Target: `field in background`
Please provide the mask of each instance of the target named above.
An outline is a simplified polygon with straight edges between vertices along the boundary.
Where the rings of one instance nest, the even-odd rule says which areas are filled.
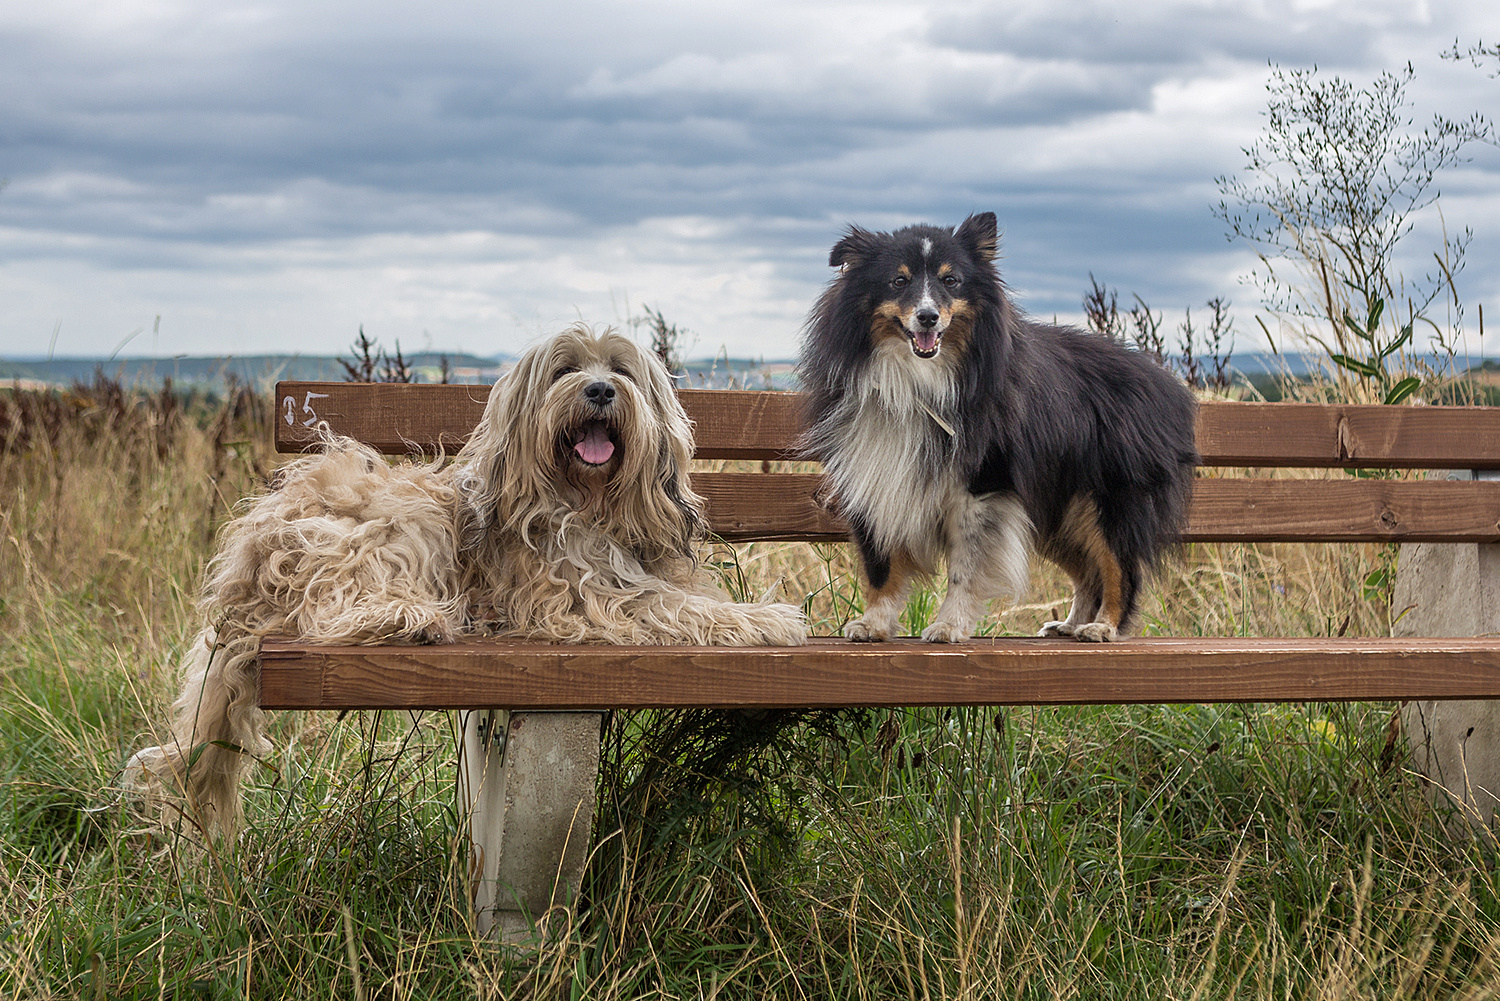
[[[582,898],[553,943],[525,953],[474,940],[461,893],[465,859],[453,797],[453,722],[447,714],[278,714],[274,755],[252,774],[247,829],[234,847],[155,833],[110,792],[119,764],[148,742],[174,687],[173,659],[194,630],[195,577],[234,501],[261,486],[275,465],[265,402],[238,387],[213,399],[131,395],[104,380],[73,396],[0,392],[1,426],[25,428],[0,447],[0,836],[0,997],[733,998],[1485,998],[1500,995],[1500,878],[1491,846],[1445,835],[1404,763],[1392,705],[1114,707],[816,714],[619,714],[609,721],[596,843]],[[1379,635],[1388,632],[1390,549],[1368,546],[1189,546],[1147,607],[1148,631],[1192,635]],[[807,606],[817,632],[831,633],[860,606],[845,546],[758,545],[705,552],[734,592],[755,597],[770,587]],[[1065,582],[1044,566],[1023,604],[986,621],[992,631],[1027,633],[1065,607]],[[906,625],[917,630],[936,605],[930,592],[913,599]]]

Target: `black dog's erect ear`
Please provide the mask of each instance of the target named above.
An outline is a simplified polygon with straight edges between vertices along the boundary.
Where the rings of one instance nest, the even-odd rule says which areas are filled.
[[[997,220],[994,212],[984,212],[971,215],[954,231],[955,238],[968,247],[979,257],[987,262],[994,262],[997,250]]]
[[[874,234],[857,226],[851,225],[846,235],[835,244],[830,253],[829,267],[842,267],[858,263],[868,255],[875,240]]]

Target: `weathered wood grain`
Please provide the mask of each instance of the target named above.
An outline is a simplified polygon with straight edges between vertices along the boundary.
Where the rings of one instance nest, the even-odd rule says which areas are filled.
[[[1500,482],[1341,480],[1200,479],[1196,481],[1184,540],[1191,542],[1500,542]],[[847,538],[844,523],[821,494],[822,477],[817,474],[701,473],[693,475],[693,488],[706,498],[710,529],[726,541],[839,541]]]
[[[439,445],[450,455],[464,443],[482,416],[491,387],[483,385],[373,384],[322,382],[279,382],[276,387],[277,414],[275,439],[278,452],[302,452],[318,440],[318,426],[325,421],[332,432],[354,438],[386,454],[399,455],[415,450],[435,451]]]
[[[668,707],[765,708],[851,706],[1118,704],[1500,698],[1500,647],[1491,639],[1210,639],[1148,638],[1098,646],[1059,639],[996,639],[949,646],[905,640],[875,645],[818,639],[801,648],[554,646],[493,641],[426,647],[315,647],[268,639],[263,648],[261,706],[278,709],[432,709],[488,707],[537,710]]]
[[[1200,408],[1197,437],[1204,465],[1283,467],[1500,468],[1500,408],[1375,406],[1210,402]],[[450,452],[463,442],[482,414],[489,387],[422,385],[283,382],[277,386],[278,412],[276,447],[282,451],[299,452],[315,439],[314,425],[324,419],[335,432],[358,438],[389,454],[404,454],[412,443],[430,449],[439,441]],[[696,424],[698,458],[795,459],[799,427],[797,394],[754,391],[684,390],[679,395]]]

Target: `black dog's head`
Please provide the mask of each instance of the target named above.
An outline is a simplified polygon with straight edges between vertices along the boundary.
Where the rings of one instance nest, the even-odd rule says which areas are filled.
[[[924,225],[907,227],[890,233],[873,232],[855,226],[832,248],[829,264],[843,271],[836,284],[842,287],[844,303],[851,293],[869,319],[869,335],[873,343],[887,337],[904,340],[919,358],[934,358],[941,352],[945,336],[961,350],[970,332],[974,315],[995,297],[997,278],[993,267],[997,243],[997,226],[995,214],[986,212],[970,216],[954,230]]]

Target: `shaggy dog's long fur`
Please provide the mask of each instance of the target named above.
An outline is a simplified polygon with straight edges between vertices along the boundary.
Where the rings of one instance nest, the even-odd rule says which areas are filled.
[[[452,465],[396,463],[349,439],[329,436],[321,454],[297,460],[281,471],[271,492],[246,502],[244,512],[227,525],[207,572],[201,606],[206,624],[185,655],[183,691],[174,705],[170,740],[137,753],[126,767],[125,785],[156,799],[175,788],[205,822],[232,832],[239,819],[238,782],[247,760],[270,751],[256,697],[260,638],[285,633],[328,644],[445,642],[464,634],[490,634],[546,641],[638,644],[797,645],[806,638],[802,613],[788,604],[732,604],[717,590],[694,556],[704,533],[703,501],[692,492],[686,475],[693,448],[689,422],[659,361],[623,336],[577,326],[530,350],[491,393],[482,421]]]
[[[919,225],[884,234],[852,227],[831,251],[830,265],[842,269],[810,314],[799,373],[805,393],[808,450],[823,462],[863,562],[867,611],[844,630],[852,640],[879,641],[893,636],[912,581],[948,566],[948,592],[924,640],[951,643],[969,637],[990,598],[1024,593],[1031,551],[1036,548],[1067,570],[1077,591],[1067,620],[1045,624],[1042,635],[1071,635],[1086,641],[1112,641],[1131,626],[1145,577],[1180,530],[1196,461],[1193,396],[1151,359],[1099,335],[1027,321],[1009,300],[995,268],[996,216],[983,212],[953,229]]]

